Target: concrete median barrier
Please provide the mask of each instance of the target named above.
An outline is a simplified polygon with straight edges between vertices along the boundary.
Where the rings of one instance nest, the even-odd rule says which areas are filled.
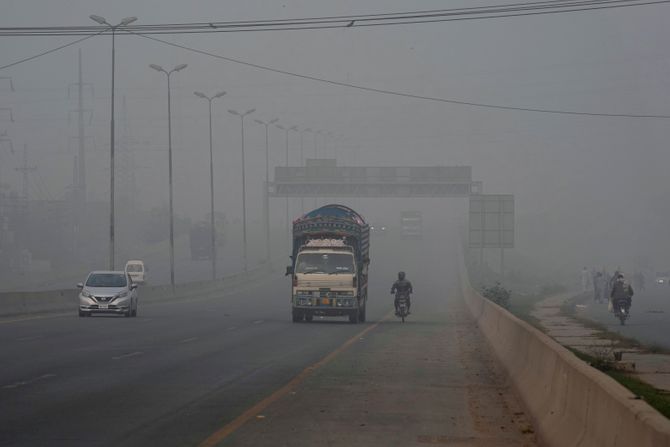
[[[598,447],[651,447],[670,446],[670,421],[611,378],[586,364],[565,348],[538,330],[482,296],[471,287],[465,266],[461,262],[461,286],[466,303],[497,357],[506,370],[519,395],[530,412],[542,445],[562,447],[569,446]]]
[[[140,286],[139,291],[139,303],[156,303],[164,301],[182,300],[220,295],[228,295],[246,287],[257,284],[272,271],[269,267],[262,267],[243,273],[231,275],[215,281],[200,281],[177,284],[174,289],[169,285],[154,285]],[[78,288],[57,290],[33,292],[8,292],[0,293],[0,317],[5,317],[17,315],[69,311],[76,312],[78,305]]]

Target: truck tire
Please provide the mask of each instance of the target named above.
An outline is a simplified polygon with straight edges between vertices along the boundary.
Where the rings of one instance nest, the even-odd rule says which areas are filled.
[[[359,310],[357,309],[351,312],[349,316],[349,322],[353,324],[358,324],[359,322]]]
[[[297,323],[302,321],[303,314],[297,310],[293,310],[292,313],[292,321],[293,323]]]
[[[312,322],[313,320],[313,314],[311,313],[305,313],[304,316],[304,320],[307,322]]]
[[[360,309],[359,314],[359,318],[360,322],[365,322],[366,320],[366,305],[365,305],[361,308]]]

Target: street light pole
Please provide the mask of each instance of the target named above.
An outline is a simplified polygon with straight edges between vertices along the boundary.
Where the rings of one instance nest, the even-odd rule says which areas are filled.
[[[305,132],[311,132],[312,130],[311,128],[307,128],[300,131],[299,130],[300,136],[300,167],[305,168],[304,152],[303,137]],[[304,214],[304,198],[301,193],[301,213]]]
[[[168,103],[168,147],[169,169],[168,175],[169,185],[169,201],[170,245],[170,282],[173,289],[174,289],[175,285],[174,252],[174,221],[173,198],[173,168],[172,145],[171,118],[171,83],[170,85],[171,75],[175,72],[180,71],[187,67],[187,64],[182,64],[175,67],[171,70],[167,71],[158,65],[150,64],[150,68],[165,74],[167,79]]]
[[[96,22],[102,25],[106,25],[112,30],[112,64],[111,87],[111,106],[110,129],[110,223],[109,234],[110,238],[109,243],[109,266],[110,270],[114,270],[115,264],[115,123],[114,119],[115,111],[115,33],[118,28],[130,24],[138,19],[135,17],[129,17],[125,18],[116,25],[109,24],[105,18],[95,15],[88,16]]]
[[[244,138],[244,118],[255,111],[255,108],[242,113],[241,113],[231,109],[229,113],[240,117],[241,121],[241,144],[242,166],[242,193],[243,215],[243,256],[244,272],[248,272],[248,262],[247,239],[246,204],[246,189],[245,168],[246,164],[245,161]]]
[[[213,149],[212,126],[212,100],[223,96],[227,93],[224,90],[210,97],[200,92],[194,92],[195,95],[208,101],[209,109],[209,144],[210,166],[210,211],[211,247],[212,276],[212,280],[216,280],[217,266],[217,256],[215,223],[214,210],[214,193],[213,170]]]
[[[289,164],[289,131],[297,131],[297,126],[293,126],[289,128],[279,125],[275,126],[280,129],[285,131],[285,167],[288,168]],[[290,241],[291,239],[291,232],[289,212],[289,199],[287,194],[285,201],[285,209],[286,217],[285,215],[287,234],[287,240]]]
[[[271,249],[269,215],[269,199],[268,195],[269,179],[269,126],[277,122],[279,118],[276,118],[266,122],[256,119],[255,122],[264,126],[265,126],[265,138],[266,142],[265,159],[265,165],[266,171],[264,193],[264,216],[266,240],[266,253],[268,265],[271,265]]]

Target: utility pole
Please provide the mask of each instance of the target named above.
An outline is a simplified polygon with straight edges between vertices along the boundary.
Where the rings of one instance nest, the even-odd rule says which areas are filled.
[[[87,84],[92,90],[92,85],[83,82],[83,62],[81,49],[78,50],[78,82],[68,86],[68,96],[70,96],[70,87],[77,86],[77,108],[73,112],[77,113],[77,130],[78,154],[76,158],[76,180],[73,185],[73,195],[74,231],[73,238],[75,247],[79,246],[79,239],[81,224],[86,208],[85,204],[86,200],[86,142],[84,118],[84,113],[89,112],[89,123],[92,118],[92,110],[84,108],[84,88]],[[78,252],[75,248],[75,256]]]
[[[23,144],[23,162],[22,166],[15,168],[15,170],[22,173],[22,199],[27,203],[29,199],[29,191],[28,184],[29,179],[28,177],[29,173],[37,170],[37,166],[29,166],[27,159],[27,144]]]
[[[13,141],[10,137],[7,136],[7,132],[5,130],[0,136],[0,146],[2,146],[2,143],[7,143],[11,154],[14,154]],[[2,187],[3,189],[2,182],[2,163],[0,163],[0,197],[2,194]]]
[[[10,89],[13,93],[15,91],[13,83],[12,77],[6,76],[0,76],[0,80],[4,80],[8,81],[10,88]]]

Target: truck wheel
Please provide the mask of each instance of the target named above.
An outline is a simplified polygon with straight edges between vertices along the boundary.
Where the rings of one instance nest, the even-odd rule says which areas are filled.
[[[296,310],[293,310],[292,313],[292,321],[295,323],[300,322],[302,319],[303,314]]]
[[[353,324],[355,324],[359,323],[359,311],[357,308],[356,310],[352,312],[349,316],[349,322]]]
[[[360,322],[365,322],[366,320],[366,305],[365,305],[360,309],[359,314],[359,318]]]
[[[309,313],[305,313],[304,318],[306,322],[312,322],[313,320],[313,314]]]

